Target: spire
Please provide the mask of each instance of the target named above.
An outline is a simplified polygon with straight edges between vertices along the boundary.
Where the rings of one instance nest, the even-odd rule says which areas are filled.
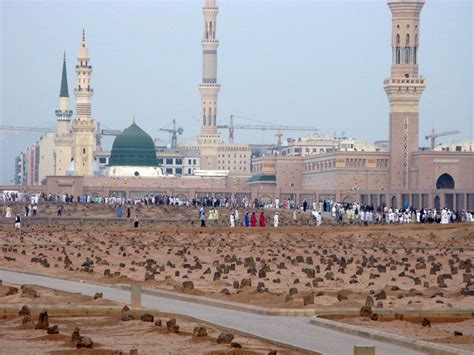
[[[85,34],[85,30],[83,27],[82,42],[82,47],[86,47],[86,39]]]
[[[133,115],[133,120],[132,124],[136,124],[135,115],[134,113]]]
[[[66,65],[66,58],[65,53],[64,51],[63,65],[62,70],[62,74],[60,90],[60,97],[69,97],[68,90],[67,76]]]

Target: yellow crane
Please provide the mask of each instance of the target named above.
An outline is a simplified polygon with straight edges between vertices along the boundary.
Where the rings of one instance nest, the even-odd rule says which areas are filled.
[[[265,124],[234,124],[234,117],[238,117],[245,118],[245,117],[234,115],[230,115],[230,120],[228,125],[217,125],[218,129],[229,129],[229,143],[234,143],[234,134],[236,129],[256,130],[269,131],[278,131],[275,135],[277,138],[277,144],[280,148],[282,144],[282,131],[310,131],[316,133],[319,129],[315,127],[301,126],[273,125]]]

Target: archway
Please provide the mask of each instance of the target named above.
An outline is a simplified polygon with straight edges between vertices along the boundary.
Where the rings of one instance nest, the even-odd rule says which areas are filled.
[[[355,201],[355,200],[354,196],[348,195],[349,196],[345,196],[342,202],[346,204],[347,203],[354,203]]]
[[[398,206],[397,196],[392,196],[391,201],[391,208],[397,208]]]
[[[434,198],[434,208],[438,210],[440,209],[440,198],[437,194]]]
[[[450,174],[446,173],[443,173],[443,174],[439,176],[436,182],[436,189],[454,189],[455,187],[455,183],[453,178]]]

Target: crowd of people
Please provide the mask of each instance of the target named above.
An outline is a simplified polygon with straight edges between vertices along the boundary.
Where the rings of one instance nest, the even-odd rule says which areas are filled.
[[[239,200],[215,197],[196,197],[190,201],[176,196],[160,195],[147,195],[141,198],[129,199],[114,196],[108,197],[103,197],[92,195],[73,196],[68,194],[39,194],[29,195],[10,192],[4,192],[0,198],[6,206],[4,218],[14,218],[10,203],[25,202],[23,217],[36,217],[38,212],[38,204],[44,202],[57,203],[56,217],[63,217],[64,205],[76,203],[83,204],[106,204],[115,208],[117,218],[125,217],[133,220],[134,226],[138,227],[139,223],[138,215],[132,216],[132,207],[138,205],[171,206],[184,206],[198,208],[199,212],[198,216],[201,226],[205,227],[207,222],[212,226],[218,224],[220,208],[227,208],[231,210],[228,223],[231,228],[238,226],[251,227],[264,227],[269,224],[277,228],[281,223],[279,209],[293,210],[293,220],[298,221],[297,212],[310,213],[315,226],[322,225],[323,214],[330,216],[340,224],[361,224],[365,225],[374,224],[437,223],[445,224],[449,223],[474,222],[474,212],[465,210],[461,211],[453,211],[447,208],[441,209],[416,209],[412,208],[398,209],[385,206],[378,208],[373,206],[356,203],[343,203],[326,200],[308,203],[305,199],[299,207],[287,199],[282,202],[277,198],[274,202],[262,203],[256,199],[251,204],[245,196]],[[15,226],[20,229],[21,223],[21,216],[18,212],[15,216]],[[264,211],[270,209],[274,209],[273,216],[267,216]],[[246,210],[242,220],[238,209]],[[256,211],[249,212],[250,208]]]
[[[335,203],[333,204],[328,204],[326,208],[330,211],[332,217],[341,223],[358,223],[368,224],[381,223],[390,224],[397,223],[401,224],[414,223],[439,223],[443,224],[454,223],[469,223],[474,222],[474,216],[472,211],[465,210],[461,211],[453,211],[447,208],[439,209],[418,209],[412,208],[400,209],[385,207],[376,209],[372,206],[363,205],[356,203]]]
[[[238,209],[232,209],[229,215],[229,225],[232,229],[237,226],[250,227],[266,227],[267,223],[267,217],[262,209],[257,218],[257,212],[255,211],[252,212],[246,211],[243,220],[240,219],[240,214]],[[201,206],[199,210],[199,219],[201,227],[206,227],[206,221],[210,221],[211,225],[215,225],[219,219],[219,210],[213,206],[209,211],[206,216],[206,211],[205,206]],[[272,223],[273,227],[278,227],[280,219],[278,212],[275,212],[272,219]]]

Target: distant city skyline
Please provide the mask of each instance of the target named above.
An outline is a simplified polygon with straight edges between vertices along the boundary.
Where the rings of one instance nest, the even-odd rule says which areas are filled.
[[[185,130],[179,141],[196,140],[200,125],[200,97],[198,89],[202,68],[202,1],[134,2],[117,2],[1,1],[2,26],[1,124],[55,128],[55,115],[61,76],[62,54],[66,50],[69,89],[71,93],[77,80],[74,71],[83,28],[86,30],[93,69],[92,83],[95,93],[92,103],[92,117],[110,128],[123,129],[129,126],[135,113],[139,125],[153,136],[168,141],[168,135],[159,132],[159,128],[169,126],[173,117]],[[345,132],[348,136],[373,140],[388,139],[388,101],[383,88],[383,79],[389,76],[391,60],[390,35],[390,14],[385,1],[220,1],[218,24],[219,52],[218,81],[222,86],[219,98],[218,123],[227,123],[230,113],[273,123],[318,126],[321,133]],[[472,3],[468,1],[427,0],[421,19],[420,73],[427,78],[427,88],[421,101],[420,122],[420,145],[429,145],[422,137],[433,128],[440,130],[460,129],[457,141],[472,139],[472,54]],[[14,157],[40,136],[6,133],[0,135],[1,159],[0,183],[9,183],[13,176]],[[274,142],[273,133],[237,131],[236,141],[246,143]],[[71,108],[76,104],[71,94]],[[296,136],[296,132],[284,136]]]

